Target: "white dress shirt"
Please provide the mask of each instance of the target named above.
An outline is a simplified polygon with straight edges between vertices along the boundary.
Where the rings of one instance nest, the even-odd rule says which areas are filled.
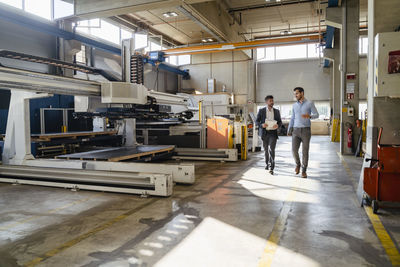
[[[266,119],[269,120],[274,120],[274,110],[272,107],[271,110],[267,107],[266,108]]]

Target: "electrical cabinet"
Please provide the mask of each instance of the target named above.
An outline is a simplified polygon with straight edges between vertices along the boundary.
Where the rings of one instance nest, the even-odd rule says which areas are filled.
[[[374,96],[381,97],[400,97],[400,32],[389,32],[387,33],[380,33],[376,35],[375,40],[375,81]]]

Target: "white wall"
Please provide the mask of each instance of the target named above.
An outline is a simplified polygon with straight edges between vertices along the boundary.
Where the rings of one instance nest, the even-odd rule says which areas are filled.
[[[265,96],[270,94],[274,96],[276,102],[280,102],[293,101],[293,89],[298,86],[303,87],[307,98],[315,101],[317,100],[326,101],[330,100],[331,75],[329,70],[324,70],[319,64],[319,60],[309,60],[285,62],[259,62],[257,65],[257,76],[256,103],[263,103]]]
[[[182,89],[192,88],[201,92],[207,92],[207,79],[212,78],[216,78],[217,88],[217,92],[222,92],[222,86],[225,85],[228,93],[233,93],[235,96],[235,103],[242,104],[246,104],[249,97],[248,92],[254,91],[254,82],[251,73],[252,60],[247,57],[244,53],[240,51],[234,52],[227,52],[203,54],[192,55],[192,60],[191,65],[182,66],[182,69],[188,69],[191,76],[191,80],[182,80]]]
[[[155,67],[150,65],[151,64],[146,64],[145,69],[144,80],[144,84],[148,89],[157,91],[161,92],[172,93],[177,93],[178,91],[178,75],[174,73],[159,69],[158,78],[158,83],[155,82],[157,78],[157,74],[156,69]],[[149,72],[146,71],[149,70]]]

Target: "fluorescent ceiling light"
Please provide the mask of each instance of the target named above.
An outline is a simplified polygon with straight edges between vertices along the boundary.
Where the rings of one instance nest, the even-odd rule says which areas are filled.
[[[208,37],[207,41],[212,42],[213,42],[213,39],[209,38]]]
[[[163,13],[163,16],[167,18],[172,17],[176,17],[179,15],[175,12],[165,12],[167,13]]]
[[[285,31],[281,31],[280,34],[283,35],[288,35],[292,34],[292,31],[290,30],[283,30]]]
[[[203,42],[207,42],[207,40],[205,39],[200,40]]]

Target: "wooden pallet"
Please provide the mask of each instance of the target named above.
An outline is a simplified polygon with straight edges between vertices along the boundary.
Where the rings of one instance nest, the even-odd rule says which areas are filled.
[[[50,141],[54,139],[61,139],[65,138],[76,139],[82,137],[91,137],[109,135],[113,135],[117,134],[117,131],[113,131],[93,132],[88,131],[86,132],[72,132],[64,133],[44,134],[36,134],[32,135],[32,141],[41,142]]]
[[[119,147],[107,148],[93,151],[78,153],[56,156],[56,159],[79,160],[107,161],[115,162],[133,159],[138,160],[144,157],[155,157],[163,153],[170,153],[174,150],[175,146],[158,146],[142,145],[144,146],[126,147]]]

